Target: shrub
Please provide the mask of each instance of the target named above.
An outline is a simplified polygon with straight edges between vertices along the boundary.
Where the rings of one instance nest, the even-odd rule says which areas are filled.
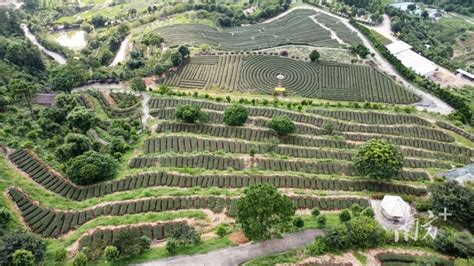
[[[74,183],[82,185],[92,184],[109,179],[113,178],[117,174],[118,164],[110,155],[104,154],[99,153],[95,151],[89,151],[75,158],[70,161],[69,166],[66,171],[67,175]]]
[[[237,220],[240,223],[245,234],[249,239],[256,240],[261,240],[268,239],[279,234],[287,229],[292,217],[296,211],[292,201],[286,196],[282,194],[274,187],[267,183],[265,184],[261,184],[253,185],[245,189],[244,196],[239,199],[237,203]]]
[[[120,255],[120,253],[118,249],[114,246],[107,246],[104,250],[104,258],[108,261],[114,261],[118,259]]]
[[[177,67],[178,66],[182,63],[183,59],[183,57],[181,53],[177,51],[173,51],[175,52],[172,52],[170,58],[173,65],[173,66]]]
[[[286,136],[295,132],[295,126],[288,116],[284,115],[282,116],[276,116],[270,119],[267,123],[267,127],[268,127],[274,130],[278,135],[282,136]]]
[[[324,239],[324,241],[326,248],[330,251],[346,250],[350,248],[349,232],[348,231],[347,227],[343,224],[339,224],[333,226],[329,228],[327,234]]]
[[[46,243],[42,239],[35,235],[29,233],[17,231],[15,232],[10,232],[6,234],[0,238],[0,265],[13,265],[13,255],[17,250],[21,249],[26,250],[32,253],[35,259],[35,263],[40,265],[43,260],[46,247]]]
[[[60,248],[55,251],[53,256],[55,261],[58,262],[64,262],[67,257],[67,252],[65,248]]]
[[[361,217],[356,217],[346,224],[347,228],[348,228],[349,238],[352,247],[355,247],[363,249],[376,247],[382,244],[386,241],[386,237],[384,229],[373,219],[365,216],[359,216]]]
[[[224,113],[223,122],[229,126],[241,126],[245,123],[248,118],[248,114],[249,114],[248,110],[244,106],[237,104],[235,104],[230,107],[225,109]]]
[[[403,156],[397,147],[383,140],[372,139],[362,146],[356,154],[354,164],[361,174],[374,178],[381,178],[388,179],[397,176],[401,172],[403,165]]]
[[[6,226],[10,221],[12,217],[12,216],[11,212],[6,208],[5,207],[1,207],[0,210],[0,229],[6,227]]]
[[[313,208],[311,212],[312,216],[316,218],[317,217],[321,214],[319,213],[321,213],[319,208]]]
[[[139,255],[150,248],[151,240],[145,236],[141,236],[139,233],[134,230],[126,230],[118,233],[116,238],[114,234],[112,245],[116,247],[119,253],[123,257],[130,257]]]
[[[220,235],[218,236],[223,237],[229,233],[229,229],[228,224],[221,224],[217,227],[216,231],[217,235]]]
[[[434,249],[452,256],[456,256],[465,258],[474,257],[474,239],[472,235],[466,232],[456,232],[454,229],[447,228],[440,231],[437,236],[434,240],[433,245]]]
[[[176,118],[186,123],[193,123],[197,121],[206,123],[208,119],[207,113],[203,112],[199,106],[195,105],[181,105],[176,108]]]
[[[249,152],[249,155],[252,157],[254,157],[257,152],[256,148],[254,147],[252,147]]]
[[[324,132],[324,134],[329,135],[334,135],[334,125],[331,123],[327,123],[323,126]]]
[[[186,247],[190,246],[195,245],[201,242],[201,238],[198,232],[188,226],[183,226],[174,231],[171,237],[168,239],[166,247],[167,251],[171,254],[174,254],[178,248],[182,247]]]
[[[293,225],[298,228],[300,228],[304,227],[304,220],[300,217],[296,217],[293,221]]]
[[[35,258],[31,251],[26,250],[22,249],[18,249],[13,253],[12,258],[13,265],[18,266],[32,266],[36,265]]]
[[[317,50],[313,50],[310,54],[309,56],[311,61],[314,62],[318,60],[319,60],[320,56],[320,54]]]
[[[74,265],[72,266],[85,266],[87,265],[89,260],[88,259],[84,252],[79,252],[75,257],[72,264]]]
[[[189,56],[190,52],[189,48],[183,45],[182,45],[178,48],[178,52],[182,55],[182,58],[187,58]]]
[[[326,248],[324,240],[324,238],[317,238],[314,242],[309,245],[308,245],[307,249],[306,249],[310,256],[317,256],[322,255],[326,253]]]
[[[178,244],[177,240],[173,239],[174,238],[169,238],[167,241],[166,245],[166,249],[168,253],[173,254],[175,254],[178,248]]]
[[[327,219],[325,215],[320,215],[317,217],[317,221],[318,225],[322,226],[326,225]]]
[[[70,125],[75,128],[78,129],[83,132],[86,132],[91,128],[95,127],[100,121],[100,120],[96,114],[95,111],[90,110],[83,107],[76,107],[68,114],[67,118],[66,118]]]
[[[352,214],[352,215],[357,216],[360,214],[363,209],[362,208],[359,204],[355,203],[353,204],[352,204],[350,209]]]
[[[146,87],[147,87],[144,80],[143,79],[139,77],[136,77],[131,80],[131,89],[134,91],[141,92],[146,91]]]
[[[92,143],[88,137],[81,134],[77,134],[71,133],[65,136],[64,143],[55,150],[55,153],[58,158],[66,161],[72,158],[80,155],[87,151],[89,151],[92,147]]]
[[[474,210],[473,206],[474,198],[474,190],[462,186],[454,181],[449,181],[439,184],[434,184],[429,188],[432,195],[431,202],[434,211],[439,212],[443,212],[445,207],[452,215],[450,218],[462,225],[465,225],[471,232],[474,231],[474,223],[471,222],[474,220]]]
[[[374,218],[375,214],[373,208],[369,207],[365,208],[361,213],[361,215],[366,217],[373,218]]]
[[[345,209],[341,211],[339,215],[339,220],[344,223],[345,222],[349,222],[347,221],[351,220],[351,214],[349,210],[347,209]]]

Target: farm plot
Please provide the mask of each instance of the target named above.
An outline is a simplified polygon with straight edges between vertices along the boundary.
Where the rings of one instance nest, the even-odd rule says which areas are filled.
[[[186,63],[175,73],[168,76],[164,83],[171,86],[187,88],[212,88],[217,87],[223,90],[249,92],[256,92],[270,95],[278,85],[277,74],[283,74],[282,86],[286,87],[288,95],[335,100],[350,101],[364,101],[394,103],[412,103],[418,101],[419,97],[406,90],[386,75],[371,67],[362,65],[321,62],[317,63],[297,60],[278,56],[251,54],[240,54],[212,56],[208,60],[202,56],[196,56]]]
[[[159,35],[163,36],[168,46],[175,46],[184,44],[195,45],[206,44],[228,50],[239,51],[244,51],[260,49],[290,44],[295,44],[310,45],[324,47],[338,47],[339,45],[337,41],[331,38],[330,32],[313,21],[310,17],[317,13],[311,10],[295,10],[287,15],[270,23],[262,24],[255,24],[241,27],[225,28],[219,28],[196,24],[182,24],[162,27],[155,30]]]
[[[444,142],[453,142],[454,138],[440,129],[434,129],[429,127],[430,124],[426,120],[410,118],[414,121],[424,121],[425,126],[411,125],[399,125],[393,123],[389,125],[375,125],[372,123],[365,124],[363,120],[355,124],[356,121],[341,120],[330,117],[321,116],[310,110],[310,113],[300,113],[267,107],[266,108],[248,106],[250,118],[247,122],[247,124],[259,127],[264,127],[268,119],[276,115],[288,115],[292,120],[296,122],[296,134],[322,135],[326,134],[323,128],[326,125],[331,124],[335,132],[346,132],[351,133],[355,132],[377,134],[413,137]],[[151,114],[159,119],[168,120],[174,119],[174,108],[180,105],[190,104],[199,106],[207,112],[211,123],[218,124],[223,124],[223,109],[229,106],[228,104],[207,102],[199,100],[186,99],[153,98],[150,103],[152,109]],[[383,116],[381,113],[377,118],[386,117],[393,120],[393,116]],[[402,116],[395,121],[404,120]],[[361,112],[361,116],[366,115]]]
[[[214,174],[210,175],[203,174],[195,175],[186,175],[162,171],[128,176],[124,179],[116,180],[95,185],[85,186],[80,187],[70,183],[65,178],[53,173],[42,163],[36,159],[28,152],[24,150],[18,150],[11,155],[9,159],[36,182],[51,191],[59,195],[72,200],[79,201],[97,197],[102,197],[116,192],[127,191],[144,188],[161,186],[176,187],[198,187],[209,188],[215,186],[223,188],[239,188],[246,187],[253,184],[270,182],[275,186],[281,188],[307,188],[324,190],[328,189],[350,191],[366,191],[383,192],[388,191],[394,193],[417,195],[417,196],[426,194],[426,189],[423,187],[414,187],[410,185],[390,183],[376,180],[368,180],[332,179],[300,176],[292,174],[277,175],[222,174],[218,175]],[[156,139],[148,139],[145,145],[149,149],[154,148]],[[197,146],[185,141],[191,147]],[[164,153],[169,150],[159,150]],[[327,151],[322,151],[322,153],[330,153]],[[163,145],[165,149],[169,145]]]
[[[362,44],[362,40],[358,37],[357,33],[348,28],[340,19],[333,17],[323,13],[318,13],[314,15],[314,18],[325,26],[329,28],[336,33],[336,34],[344,43],[354,45],[358,44]]]
[[[235,216],[237,198],[213,196],[170,197],[150,198],[133,201],[112,202],[84,210],[71,211],[52,209],[46,208],[33,201],[30,197],[17,188],[14,187],[7,190],[9,195],[17,207],[20,211],[23,218],[32,231],[45,237],[58,237],[78,228],[80,226],[101,216],[121,216],[127,214],[135,214],[151,212],[158,212],[174,210],[195,209],[209,209],[217,213],[225,212],[231,216]],[[353,204],[356,203],[364,207],[369,206],[368,198],[359,197],[325,197],[303,196],[288,196],[298,209],[304,209],[317,207],[323,210],[334,210],[348,208]]]

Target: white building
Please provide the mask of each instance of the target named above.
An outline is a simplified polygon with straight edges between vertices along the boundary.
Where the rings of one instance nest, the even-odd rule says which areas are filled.
[[[412,46],[402,41],[398,41],[385,46],[393,56],[394,55],[397,59],[399,59],[404,66],[411,69],[416,73],[423,76],[429,76],[433,74],[437,69],[437,67],[435,63],[415,52],[411,50]]]

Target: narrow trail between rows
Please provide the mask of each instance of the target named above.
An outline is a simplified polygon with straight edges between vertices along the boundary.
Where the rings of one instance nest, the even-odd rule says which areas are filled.
[[[160,260],[154,260],[134,265],[158,266],[183,265],[226,265],[240,265],[243,263],[258,257],[269,255],[301,247],[311,243],[314,241],[315,237],[325,235],[324,231],[320,229],[313,229],[285,235],[280,239],[274,239],[256,243],[250,243],[218,250],[203,254],[188,256],[178,256]]]

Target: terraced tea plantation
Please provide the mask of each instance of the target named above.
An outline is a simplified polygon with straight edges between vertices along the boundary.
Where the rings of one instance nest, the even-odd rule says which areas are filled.
[[[11,186],[5,191],[29,230],[46,238],[68,239],[68,243],[80,248],[105,243],[113,244],[124,231],[144,236],[154,241],[161,241],[172,235],[174,231],[197,226],[206,232],[214,229],[209,223],[209,218],[195,218],[211,214],[234,219],[236,214],[236,204],[244,189],[254,184],[269,183],[288,194],[297,209],[338,210],[348,208],[356,203],[364,207],[370,205],[369,198],[392,194],[418,198],[427,196],[427,186],[436,171],[446,171],[456,166],[470,163],[474,155],[474,150],[457,142],[457,137],[469,142],[467,133],[456,127],[441,121],[432,121],[416,115],[348,110],[331,110],[308,107],[299,112],[281,108],[258,105],[244,105],[250,114],[245,126],[231,127],[223,124],[223,111],[232,104],[192,97],[153,96],[148,104],[156,125],[122,165],[122,174],[120,178],[92,185],[80,186],[73,183],[57,170],[52,169],[33,150],[21,149],[10,152],[7,159],[34,185]],[[404,156],[403,171],[391,181],[378,180],[361,177],[354,167],[353,160],[357,149],[366,141],[374,138],[383,139],[398,145]],[[134,119],[141,99],[121,94],[111,96],[117,103],[123,101],[122,107],[113,106],[107,95],[90,91],[79,98],[81,104],[90,108],[102,108],[111,118],[122,117]],[[112,227],[91,228],[90,224],[116,217],[136,217],[150,214],[174,215],[181,219],[148,220],[130,225],[122,224]],[[199,106],[208,116],[208,123],[183,123],[175,119],[175,109],[183,105]],[[278,115],[285,115],[295,122],[295,133],[286,137],[280,137],[266,126],[267,120]],[[197,57],[200,63],[215,62],[223,58],[234,60],[243,56]],[[45,193],[56,200],[41,201],[36,199]],[[55,202],[68,203],[72,208],[57,207]],[[186,212],[190,209],[201,212],[192,216]],[[330,135],[325,128],[330,124],[334,130]],[[100,125],[106,130],[112,121]],[[315,64],[310,66],[316,69],[323,67]],[[146,196],[129,197],[141,193]]]
[[[363,65],[353,65],[325,62],[316,63],[291,59],[274,55],[245,54],[227,55],[199,56],[192,57],[188,63],[179,68],[178,72],[170,75],[164,82],[171,86],[186,88],[209,88],[218,87],[223,90],[261,93],[266,94],[272,94],[278,85],[277,74],[283,74],[282,86],[286,88],[289,95],[335,100],[352,101],[362,101],[396,103],[411,103],[419,101],[419,97],[408,91],[396,83],[388,76],[371,67]]]
[[[216,28],[204,25],[196,24],[180,24],[158,28],[156,32],[165,38],[166,43],[171,47],[184,44],[193,45],[208,44],[222,49],[238,51],[243,51],[260,49],[290,44],[310,45],[320,47],[339,47],[340,45],[336,40],[331,38],[331,32],[314,22],[310,17],[314,16],[318,13],[312,10],[306,10],[298,9],[280,18],[268,23],[262,23],[239,27],[227,28]],[[337,25],[334,29],[337,33],[341,32],[341,38],[349,44],[356,44],[360,42],[357,36],[352,35],[349,29],[342,25]]]

